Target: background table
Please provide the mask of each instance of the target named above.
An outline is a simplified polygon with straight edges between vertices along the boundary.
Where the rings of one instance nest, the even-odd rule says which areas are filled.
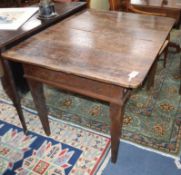
[[[58,15],[57,17],[50,20],[41,20],[37,19],[38,14],[33,15],[24,25],[17,30],[12,31],[4,30],[0,30],[0,57],[2,52],[14,46],[20,42],[43,30],[52,25],[79,11],[86,8],[86,3],[82,2],[73,2],[71,3],[55,3],[55,8]],[[2,59],[4,74],[5,75],[1,78],[4,89],[8,95],[12,100],[16,108],[23,126],[23,127],[26,132],[26,127],[21,107],[19,93],[17,92],[26,93],[29,89],[26,82],[26,81],[23,77],[23,70],[21,64],[15,63],[16,62],[3,61]]]
[[[163,13],[167,15],[169,17],[175,18],[176,20],[176,24],[175,22],[176,27],[179,27],[181,18],[181,1],[179,0],[130,0],[132,5],[136,7],[136,8],[144,11],[151,12]]]

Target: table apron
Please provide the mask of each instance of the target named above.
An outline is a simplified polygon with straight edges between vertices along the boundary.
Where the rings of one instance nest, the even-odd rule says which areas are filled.
[[[124,104],[125,102],[129,97],[130,93],[130,89],[129,89],[115,85],[103,82],[100,82],[96,80],[93,80],[75,75],[52,70],[33,65],[27,64],[23,64],[24,72],[24,77],[28,79],[32,79],[37,81],[43,83],[65,90],[75,93],[76,93],[90,97],[100,100],[120,105]]]

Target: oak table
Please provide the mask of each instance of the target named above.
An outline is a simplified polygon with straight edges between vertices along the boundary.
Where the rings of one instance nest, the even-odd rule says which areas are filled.
[[[45,29],[50,26],[68,17],[73,14],[86,8],[86,3],[84,2],[74,2],[70,3],[55,3],[55,9],[58,14],[57,17],[50,20],[41,20],[37,19],[37,14],[33,15],[26,23],[17,30],[0,30],[0,56],[1,58],[1,53],[9,48],[14,46],[18,43]],[[24,93],[29,90],[26,81],[23,77],[23,72],[22,67],[19,63],[11,62],[6,60],[2,60],[4,75],[1,79],[2,80],[2,84],[4,89],[13,102],[13,103],[16,108],[24,130],[26,132],[27,130],[22,111],[20,101],[20,95],[19,91]]]
[[[130,0],[132,5],[138,9],[149,12],[163,13],[167,15],[165,16],[171,17],[175,19],[176,19],[175,25],[178,29],[181,21],[181,1],[179,0]]]
[[[132,89],[137,88],[142,85],[144,80],[155,61],[157,55],[174,24],[174,20],[170,18],[139,15],[120,12],[99,11],[91,10],[85,10],[45,30],[7,51],[3,53],[3,59],[18,62],[22,64],[25,72],[24,76],[28,81],[36,108],[46,131],[49,135],[50,131],[42,85],[43,83],[65,90],[83,95],[104,101],[110,104],[110,111],[111,127],[110,125],[112,162],[116,162],[123,119],[124,107]]]

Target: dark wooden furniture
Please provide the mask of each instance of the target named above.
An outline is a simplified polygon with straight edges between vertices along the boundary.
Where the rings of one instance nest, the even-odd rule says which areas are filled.
[[[3,51],[4,51],[11,47],[24,40],[54,24],[79,11],[86,8],[86,3],[82,2],[77,2],[73,3],[59,3],[55,4],[56,11],[59,15],[57,17],[51,20],[42,20],[37,19],[37,14],[35,15],[25,23],[22,27],[15,31],[1,30],[0,31],[0,56]],[[23,72],[21,64],[5,60],[2,60],[3,69],[4,73],[3,77],[1,78],[4,89],[13,102],[13,103],[16,108],[23,127],[25,132],[27,131],[27,130],[21,107],[20,100],[21,97],[19,92],[26,92],[28,89],[27,84],[24,78],[23,77]]]
[[[178,0],[109,0],[110,4],[110,10],[123,10],[129,12],[140,13],[144,14],[144,13],[149,15],[164,16],[170,17],[175,19],[175,25],[178,29],[181,21],[181,3],[178,2]]]
[[[171,17],[176,19],[175,26],[178,27],[179,27],[181,18],[181,2],[180,2],[177,0],[129,0],[131,1],[131,5],[136,8],[136,9],[145,11],[150,12],[166,14],[166,16]]]
[[[156,58],[170,31],[174,24],[174,20],[169,18],[147,16],[128,13],[102,11],[86,10],[63,21],[32,37],[6,52],[2,54],[5,61],[9,60],[22,63],[25,72],[25,76],[28,81],[38,112],[47,133],[51,132],[47,121],[47,111],[43,94],[42,83],[48,84],[58,88],[73,92],[108,102],[110,105],[110,114],[111,124],[110,128],[111,136],[111,142],[112,162],[116,162],[119,144],[120,134],[123,119],[124,107],[132,89],[141,86],[150,69],[154,63]]]

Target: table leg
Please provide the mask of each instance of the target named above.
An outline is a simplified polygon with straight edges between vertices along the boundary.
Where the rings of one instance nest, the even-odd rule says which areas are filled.
[[[163,55],[164,53],[164,60],[162,61],[164,61],[163,65],[165,69],[167,61],[168,53],[168,45],[165,49]]]
[[[149,73],[149,75],[147,81],[147,90],[151,90],[149,89],[154,86],[154,81],[157,67],[157,59],[153,64]]]
[[[42,124],[44,130],[46,134],[46,135],[50,135],[50,128],[48,118],[48,111],[46,105],[45,99],[43,91],[43,84],[37,81],[31,80],[32,79],[28,79],[27,78],[28,82],[31,92],[34,102],[35,105],[38,112],[38,115]]]
[[[119,147],[121,132],[121,130],[123,122],[124,107],[121,105],[111,103],[110,106],[110,112],[111,126],[110,130],[111,134],[111,160],[114,164],[115,162],[116,164],[117,158]]]
[[[24,132],[27,133],[27,129],[23,113],[20,101],[20,97],[17,91],[13,77],[11,69],[8,61],[6,60],[2,60],[2,62],[4,73],[3,77],[1,78],[2,84],[3,87],[5,91],[9,97],[12,101],[16,109],[20,120],[23,128]]]

